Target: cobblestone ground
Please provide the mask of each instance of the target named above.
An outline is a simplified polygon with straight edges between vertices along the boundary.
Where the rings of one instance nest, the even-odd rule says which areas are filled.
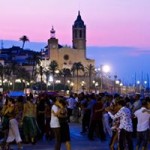
[[[72,150],[109,150],[108,144],[110,139],[108,137],[107,140],[105,142],[101,142],[100,139],[96,138],[95,139],[94,141],[89,141],[86,134],[82,135],[83,134],[80,134],[81,129],[81,125],[79,124],[74,123],[70,123],[71,140],[71,142]],[[43,140],[38,141],[35,145],[29,144],[23,144],[23,150],[53,150],[54,148],[54,140],[50,141],[46,141],[43,137]],[[14,144],[15,145],[11,145],[11,147],[13,150],[17,150],[17,146]],[[66,150],[64,144],[62,144],[62,146],[61,150]],[[150,150],[150,143],[149,145],[149,150]],[[135,144],[135,141],[134,142]]]

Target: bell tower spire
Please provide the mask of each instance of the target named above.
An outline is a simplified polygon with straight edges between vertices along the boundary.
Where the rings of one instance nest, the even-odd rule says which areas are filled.
[[[73,26],[72,27],[73,42],[73,48],[76,49],[81,49],[86,50],[86,27],[83,20],[82,19],[80,13],[80,11],[78,11],[78,15],[76,20],[75,21]]]
[[[58,49],[58,40],[55,36],[56,30],[55,32],[53,25],[51,31],[50,29],[50,34],[51,36],[48,40],[48,56],[50,59],[55,56],[55,54]]]
[[[55,31],[52,25],[52,28],[50,32],[51,34],[51,38],[55,38]]]

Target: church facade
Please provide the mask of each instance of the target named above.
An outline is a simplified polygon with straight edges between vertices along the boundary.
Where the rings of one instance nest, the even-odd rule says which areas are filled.
[[[48,50],[47,56],[50,60],[51,61],[55,60],[58,64],[60,70],[64,68],[66,68],[71,69],[73,64],[79,62],[85,67],[91,65],[95,66],[95,60],[89,59],[86,56],[86,26],[84,23],[84,22],[81,17],[80,12],[78,12],[78,14],[77,18],[74,23],[72,27],[72,47],[64,46],[64,47],[60,45],[58,40],[55,36],[55,31],[53,27],[52,28],[50,32],[51,32],[51,36],[49,40],[48,38],[48,43],[47,52]]]

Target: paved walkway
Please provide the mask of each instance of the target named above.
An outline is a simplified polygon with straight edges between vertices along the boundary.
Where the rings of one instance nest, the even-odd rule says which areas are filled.
[[[81,129],[81,125],[79,124],[74,123],[70,123],[71,140],[72,150],[109,150],[108,144],[109,142],[109,137],[106,142],[101,142],[100,139],[96,138],[95,139],[94,141],[89,141],[86,134],[85,135],[81,135],[80,133]],[[54,140],[50,141],[46,141],[44,138],[43,140],[39,141],[34,145],[30,144],[25,144],[23,145],[24,149],[25,150],[54,150]],[[13,148],[13,150],[17,150],[16,145],[11,145],[11,148]],[[62,144],[62,146],[61,150],[66,150],[64,144]],[[149,145],[149,150],[150,148],[150,143]]]
[[[76,123],[70,123],[71,140],[71,142],[72,150],[101,150],[99,149],[104,150],[109,150],[108,147],[108,141],[104,142],[102,142],[97,138],[93,141],[89,141],[86,134],[82,135],[80,133],[81,129],[81,125]],[[46,141],[44,138],[43,140],[39,141],[34,145],[30,144],[23,144],[24,150],[53,150],[54,148],[54,140],[50,141]],[[13,150],[17,150],[17,148],[16,144],[12,144],[11,147]],[[65,144],[62,144],[62,146],[61,150],[65,150]]]

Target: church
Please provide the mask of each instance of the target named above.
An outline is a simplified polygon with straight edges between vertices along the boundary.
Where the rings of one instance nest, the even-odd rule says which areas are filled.
[[[83,21],[80,14],[80,11],[79,11],[76,19],[72,27],[72,47],[64,46],[64,47],[60,45],[58,40],[55,36],[55,31],[53,27],[52,26],[51,32],[50,30],[51,36],[49,40],[48,38],[47,54],[47,58],[51,61],[55,60],[58,64],[58,66],[60,70],[64,68],[66,68],[71,69],[73,64],[77,62],[81,62],[81,64],[85,67],[89,66],[90,65],[95,66],[95,60],[89,59],[86,56],[86,26]]]

